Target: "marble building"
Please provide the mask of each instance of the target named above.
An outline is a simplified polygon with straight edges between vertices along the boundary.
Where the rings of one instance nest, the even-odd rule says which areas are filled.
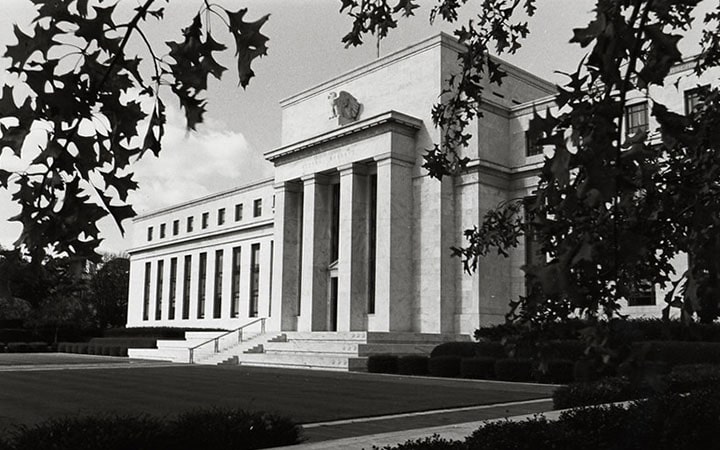
[[[534,252],[522,244],[507,257],[486,257],[475,275],[464,274],[459,260],[451,257],[449,247],[463,244],[462,231],[480,222],[485,212],[504,200],[531,196],[543,158],[543,149],[526,144],[526,131],[533,111],[553,106],[554,85],[520,68],[501,62],[508,75],[501,86],[488,85],[482,107],[483,117],[472,124],[474,136],[467,155],[472,162],[462,174],[439,181],[429,177],[422,167],[422,153],[441,137],[432,124],[430,112],[448,75],[457,68],[456,57],[461,48],[453,38],[442,33],[282,100],[282,145],[263,156],[274,165],[274,178],[241,185],[234,189],[139,216],[134,221],[128,326],[163,326],[236,328],[256,318],[266,317],[269,331],[362,331],[470,334],[479,326],[503,321],[510,301],[526,291],[521,267]],[[662,307],[662,289],[658,286],[628,304],[630,313],[654,314]],[[628,101],[633,127],[652,127],[647,98],[637,95]],[[701,80],[685,76],[671,93],[658,92],[657,96],[676,96],[680,112]],[[673,76],[689,72],[690,65],[676,67]]]

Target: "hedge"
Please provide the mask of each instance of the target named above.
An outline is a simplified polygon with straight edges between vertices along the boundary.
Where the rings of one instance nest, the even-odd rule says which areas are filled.
[[[130,328],[114,328],[103,330],[103,337],[111,338],[114,337],[149,337],[167,339],[183,339],[186,332],[203,331],[227,331],[226,329],[212,328],[186,328],[164,327],[134,327]]]
[[[670,341],[646,341],[644,342],[638,342],[633,345],[633,353],[649,361],[662,361],[671,366],[704,363],[720,364],[720,343],[712,342],[692,342]]]
[[[491,379],[495,378],[494,368],[496,360],[495,358],[485,357],[474,357],[472,358],[462,358],[460,365],[460,377],[474,379]]]
[[[532,367],[532,362],[528,359],[516,359],[506,358],[497,360],[494,367],[495,375],[498,380],[520,382],[527,382],[532,381],[531,373]]]
[[[429,357],[424,355],[403,355],[405,356],[400,356],[397,362],[397,371],[399,374],[410,375],[427,375],[428,371]]]
[[[720,425],[720,393],[716,390],[703,390],[684,396],[675,394],[657,397],[645,401],[633,403],[627,408],[617,406],[584,408],[563,412],[557,421],[549,421],[542,416],[530,418],[520,422],[498,421],[488,423],[480,427],[463,441],[447,441],[436,436],[423,440],[408,441],[396,446],[385,446],[383,450],[442,450],[446,449],[487,450],[609,449],[618,450],[644,449],[663,450],[692,450],[717,447],[717,430]]]
[[[267,448],[295,444],[301,441],[302,428],[286,417],[259,412],[254,413],[236,409],[217,409],[197,410],[181,414],[175,418],[158,418],[146,415],[136,416],[88,416],[53,419],[31,426],[20,426],[11,431],[4,437],[0,436],[0,449],[6,450],[149,450],[192,449],[210,448],[216,450]]]
[[[374,355],[370,355],[367,360],[367,370],[371,373],[388,373],[393,374],[398,373],[398,361],[399,357],[397,355],[385,354],[378,354]]]
[[[434,348],[431,353],[430,357],[443,356],[475,357],[478,356],[500,358],[506,357],[506,353],[504,348],[499,342],[447,342],[439,345]]]
[[[443,355],[441,356],[434,356],[429,359],[428,367],[429,375],[437,377],[457,377],[460,373],[460,369],[461,357],[454,355]]]
[[[569,359],[551,359],[546,362],[545,370],[541,370],[541,368],[535,368],[532,372],[532,378],[538,382],[545,383],[564,384],[572,382],[574,379],[574,362]]]
[[[51,346],[45,342],[9,342],[5,347],[6,351],[10,353],[35,353],[48,352],[51,350]]]

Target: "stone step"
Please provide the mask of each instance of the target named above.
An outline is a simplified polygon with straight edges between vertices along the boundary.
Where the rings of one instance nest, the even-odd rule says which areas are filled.
[[[315,340],[324,341],[357,341],[364,342],[367,337],[367,332],[284,332],[286,335],[288,340],[317,341]]]
[[[188,363],[188,351],[185,349],[174,349],[165,351],[157,349],[145,349],[140,348],[136,349],[128,349],[128,357],[133,358],[152,360],[173,362],[184,363]]]
[[[199,340],[203,341],[209,340],[227,333],[227,331],[189,331],[185,333],[185,340]]]
[[[367,332],[367,343],[424,343],[429,344],[433,343],[437,345],[444,342],[459,341],[471,341],[472,337],[468,335],[446,334],[414,333],[408,332]]]
[[[369,343],[367,344],[360,344],[358,347],[357,355],[362,356],[367,356],[377,354],[394,354],[401,355],[412,354],[429,355],[433,349],[438,345],[434,343],[427,344],[423,343]]]
[[[269,342],[264,345],[264,351],[268,353],[325,353],[357,355],[358,349],[361,344],[357,342],[347,341],[329,341],[307,340],[290,340],[286,342]]]
[[[239,356],[239,365],[256,365],[280,367],[289,367],[340,370],[348,370],[348,357],[344,355],[328,355],[306,354],[302,355],[294,354],[273,354],[266,353],[262,354],[243,354]]]

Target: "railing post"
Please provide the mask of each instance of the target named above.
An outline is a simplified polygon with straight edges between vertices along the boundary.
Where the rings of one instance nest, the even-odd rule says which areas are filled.
[[[214,343],[214,353],[218,353],[219,351],[219,339],[217,338],[215,338]]]
[[[262,318],[261,321],[261,334],[264,334],[265,332],[265,318]]]
[[[243,330],[241,327],[238,331],[239,335],[238,333],[238,342],[242,342]]]
[[[194,363],[194,350],[195,349],[191,348],[189,350],[189,363],[192,364]]]

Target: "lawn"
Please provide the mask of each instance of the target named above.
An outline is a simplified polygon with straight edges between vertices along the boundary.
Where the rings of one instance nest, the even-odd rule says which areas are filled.
[[[359,417],[516,401],[550,397],[551,387],[473,381],[380,375],[230,366],[193,366],[179,365],[170,367],[122,367],[95,369],[19,371],[0,372],[0,428],[19,423],[29,424],[54,416],[80,413],[91,414],[102,412],[136,413],[141,412],[159,415],[168,415],[198,407],[227,406],[278,412],[304,423]]]

